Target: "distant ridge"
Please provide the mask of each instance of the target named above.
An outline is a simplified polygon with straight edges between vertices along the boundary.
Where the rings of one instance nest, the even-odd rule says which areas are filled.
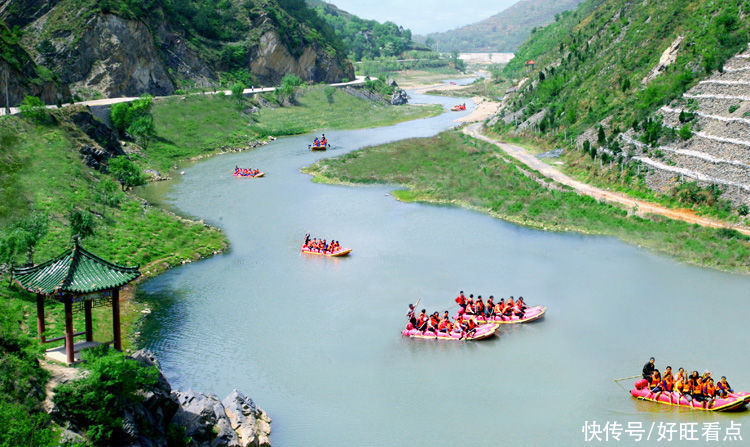
[[[425,36],[415,36],[415,41],[424,42],[428,39],[433,39],[440,51],[481,52],[514,52],[526,39],[534,28],[548,24],[555,20],[555,15],[567,10],[573,9],[584,0],[522,0],[499,13],[479,22],[441,33],[432,33]]]

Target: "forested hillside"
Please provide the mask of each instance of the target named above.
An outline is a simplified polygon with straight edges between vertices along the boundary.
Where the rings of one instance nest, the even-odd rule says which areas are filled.
[[[354,78],[353,68],[346,58],[346,50],[332,28],[301,0],[148,0],[137,2],[121,0],[6,0],[0,11],[0,19],[17,32],[18,42],[37,64],[70,88],[73,94],[82,99],[100,96],[132,96],[144,93],[169,94],[178,89],[207,88],[241,81],[247,85],[274,85],[288,72],[305,80],[331,82]]]
[[[575,8],[583,0],[522,0],[505,10],[482,21],[445,32],[433,33],[417,39],[424,42],[429,38],[429,43],[436,46],[440,51],[479,52],[514,52],[525,40],[536,27],[545,25],[553,21],[556,15],[563,11]]]
[[[730,211],[725,198],[735,204],[740,215],[746,215],[750,201],[750,157],[747,153],[750,134],[742,125],[750,114],[747,90],[748,54],[744,52],[750,40],[750,0],[705,1],[697,0],[587,0],[574,11],[562,13],[558,21],[534,33],[518,50],[517,57],[506,66],[504,75],[521,81],[508,97],[496,130],[514,129],[522,133],[539,135],[558,144],[581,148],[600,167],[606,162],[616,183],[631,187],[640,179],[652,188],[688,203],[716,206],[723,215]],[[530,59],[537,62],[532,70],[525,66]],[[614,161],[629,169],[611,168]],[[592,176],[599,169],[585,167]]]
[[[347,50],[350,58],[356,61],[364,59],[372,59],[378,57],[388,57],[399,56],[406,50],[411,49],[413,44],[411,31],[391,22],[380,23],[374,20],[366,20],[338,8],[334,5],[320,0],[307,0],[310,5],[314,7],[320,16],[333,28]]]

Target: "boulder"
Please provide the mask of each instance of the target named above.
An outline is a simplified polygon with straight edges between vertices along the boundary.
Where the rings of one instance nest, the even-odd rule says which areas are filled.
[[[393,94],[390,101],[392,105],[402,105],[407,104],[408,100],[408,96],[406,92],[405,91],[401,89],[397,89]]]
[[[270,419],[262,410],[258,409],[252,399],[237,390],[233,390],[222,402],[225,412],[233,430],[237,433],[241,447],[253,447],[270,446]]]

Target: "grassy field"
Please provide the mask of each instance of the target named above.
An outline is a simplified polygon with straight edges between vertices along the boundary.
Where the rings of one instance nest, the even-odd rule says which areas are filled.
[[[91,251],[115,262],[130,265],[140,265],[142,273],[151,276],[186,259],[194,260],[224,249],[228,243],[220,231],[197,222],[191,222],[144,203],[136,196],[118,190],[114,195],[119,203],[104,204],[101,195],[101,186],[111,178],[84,165],[72,139],[82,137],[64,125],[39,125],[17,117],[3,118],[0,133],[0,150],[4,159],[0,193],[0,227],[4,227],[16,219],[34,210],[44,212],[49,216],[49,232],[39,243],[35,257],[37,263],[59,254],[71,246],[68,212],[73,207],[90,212],[95,222],[95,234],[83,241],[84,246]],[[0,288],[0,302],[11,305],[24,327],[35,330],[35,297],[16,288],[8,288],[4,283]],[[95,337],[102,342],[111,338],[111,316],[107,307],[95,311]],[[49,311],[50,331],[62,332],[61,306],[50,301]],[[82,316],[76,313],[76,327],[82,328]],[[125,308],[124,323],[133,322]]]
[[[355,97],[337,88],[333,96],[333,103],[329,103],[321,86],[302,88],[297,95],[298,106],[291,107],[263,108],[256,115],[242,112],[251,106],[250,100],[241,108],[233,98],[210,95],[192,95],[172,98],[155,102],[153,109],[156,132],[156,138],[143,153],[142,165],[162,171],[167,171],[184,161],[197,156],[214,153],[222,147],[240,147],[268,135],[275,136],[301,134],[323,129],[355,129],[391,125],[399,122],[437,115],[443,111],[439,106],[419,106],[409,105],[396,107],[378,104]]]
[[[316,181],[336,183],[386,183],[408,186],[407,190],[395,190],[393,195],[400,200],[445,203],[472,208],[515,223],[544,230],[569,231],[616,236],[629,243],[647,247],[689,263],[731,271],[750,273],[750,239],[735,231],[709,229],[658,217],[647,219],[629,215],[625,210],[598,202],[586,196],[580,196],[564,188],[553,190],[542,186],[537,182],[543,179],[534,172],[523,173],[513,160],[504,158],[489,145],[454,131],[449,131],[432,138],[412,139],[356,151],[338,158],[322,160],[304,170],[316,176]]]

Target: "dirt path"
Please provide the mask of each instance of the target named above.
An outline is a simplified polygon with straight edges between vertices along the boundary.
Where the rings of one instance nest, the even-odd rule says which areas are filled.
[[[738,225],[732,225],[725,222],[707,217],[696,215],[692,210],[667,208],[665,206],[633,198],[621,193],[601,189],[574,179],[566,175],[555,168],[541,161],[524,149],[518,146],[497,141],[480,133],[482,123],[477,123],[463,128],[464,133],[478,139],[495,145],[514,158],[547,177],[561,184],[571,187],[577,192],[611,204],[615,204],[624,206],[639,216],[644,216],[650,214],[659,215],[678,220],[707,227],[718,228],[727,228],[734,229],[746,235],[750,235],[750,228]]]

